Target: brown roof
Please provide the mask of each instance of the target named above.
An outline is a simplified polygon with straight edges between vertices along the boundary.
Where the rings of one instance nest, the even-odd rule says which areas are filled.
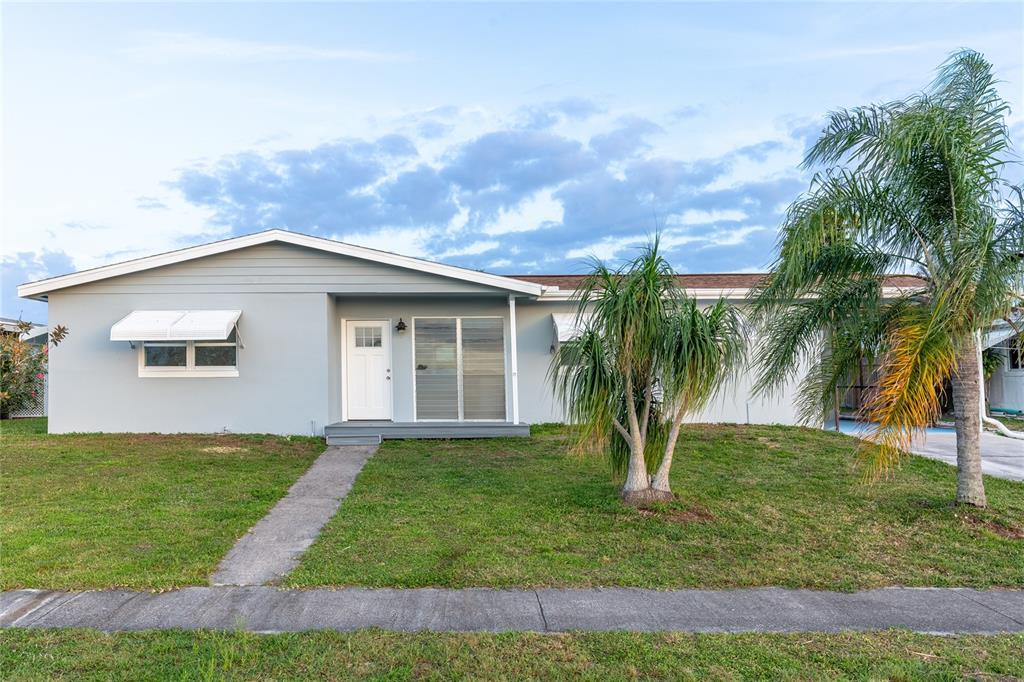
[[[700,289],[731,288],[750,288],[756,286],[765,277],[767,273],[703,273],[701,274],[683,274],[677,275],[680,285],[686,288]],[[556,286],[561,289],[570,290],[578,288],[587,275],[508,275],[512,278],[548,286]],[[892,287],[912,287],[921,286],[922,280],[914,276],[888,276],[884,285]]]

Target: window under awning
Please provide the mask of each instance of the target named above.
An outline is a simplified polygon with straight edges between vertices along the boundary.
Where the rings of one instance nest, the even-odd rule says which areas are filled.
[[[111,341],[174,341],[227,340],[234,329],[242,312],[241,310],[139,310],[132,312],[112,326],[110,336]]]

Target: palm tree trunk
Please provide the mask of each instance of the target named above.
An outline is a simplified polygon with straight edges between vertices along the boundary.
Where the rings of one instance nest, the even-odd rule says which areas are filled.
[[[627,504],[641,505],[650,501],[650,478],[648,474],[642,448],[638,449],[634,443],[631,447],[627,476],[622,488],[622,498]]]
[[[952,378],[952,394],[955,417],[957,453],[957,479],[956,502],[977,507],[985,507],[987,503],[984,488],[981,464],[980,372],[976,338],[973,334],[970,341],[959,353],[957,359],[957,371]]]
[[[670,481],[669,477],[675,448],[686,412],[685,406],[681,405],[675,414],[666,443],[664,454],[652,482],[652,489],[666,501],[672,500],[674,496],[671,491]]]

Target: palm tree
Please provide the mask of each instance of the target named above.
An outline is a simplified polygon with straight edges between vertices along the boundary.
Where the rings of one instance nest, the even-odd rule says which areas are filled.
[[[791,205],[780,233],[780,253],[755,297],[755,319],[763,329],[757,389],[769,393],[797,377],[808,362],[812,367],[801,383],[800,402],[805,418],[820,417],[822,408],[834,402],[838,385],[859,367],[863,354],[881,367],[878,389],[860,409],[876,425],[873,439],[879,447],[865,446],[876,475],[888,474],[909,447],[913,436],[939,416],[942,384],[951,380],[957,438],[957,502],[982,507],[986,504],[980,460],[981,405],[979,333],[1019,304],[1024,234],[1019,189],[1010,188],[1002,176],[1010,150],[1004,119],[1009,107],[998,95],[990,64],[977,52],[963,51],[950,56],[927,92],[900,101],[835,112],[804,160],[804,167],[820,167],[808,193]],[[884,285],[893,274],[917,274],[917,284],[895,291]],[[833,353],[818,352],[826,337]]]
[[[659,252],[657,238],[635,259],[617,270],[595,259],[593,270],[576,294],[579,337],[560,346],[552,362],[551,374],[570,421],[578,425],[577,451],[608,453],[615,472],[626,475],[621,495],[627,504],[640,505],[673,499],[669,479],[674,450],[685,417],[707,405],[727,377],[738,369],[743,355],[744,339],[741,321],[733,308],[722,300],[704,310],[679,287],[675,273]]]

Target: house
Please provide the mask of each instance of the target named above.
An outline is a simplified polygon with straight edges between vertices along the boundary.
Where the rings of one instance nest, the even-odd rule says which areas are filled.
[[[1015,320],[1016,329],[1007,322],[1000,320],[993,325],[984,337],[982,345],[987,351],[997,353],[1000,358],[1000,364],[986,381],[985,392],[990,411],[998,417],[1000,413],[1019,414],[1024,413],[1024,338],[1016,332],[1021,325],[1022,320]]]
[[[258,432],[326,435],[333,443],[390,437],[444,437],[527,434],[530,424],[558,421],[563,417],[547,376],[554,346],[572,335],[573,292],[581,276],[500,276],[281,230],[272,230],[20,285],[19,296],[48,302],[50,321],[67,326],[70,335],[50,354],[49,423],[50,432]],[[793,396],[752,397],[750,377],[744,375],[695,420],[721,422],[796,423]],[[701,300],[745,297],[760,275],[680,275],[687,292]]]
[[[17,319],[0,317],[0,334],[6,335],[15,336],[33,345],[42,345],[46,340],[48,331],[48,327],[42,324],[27,322]]]

